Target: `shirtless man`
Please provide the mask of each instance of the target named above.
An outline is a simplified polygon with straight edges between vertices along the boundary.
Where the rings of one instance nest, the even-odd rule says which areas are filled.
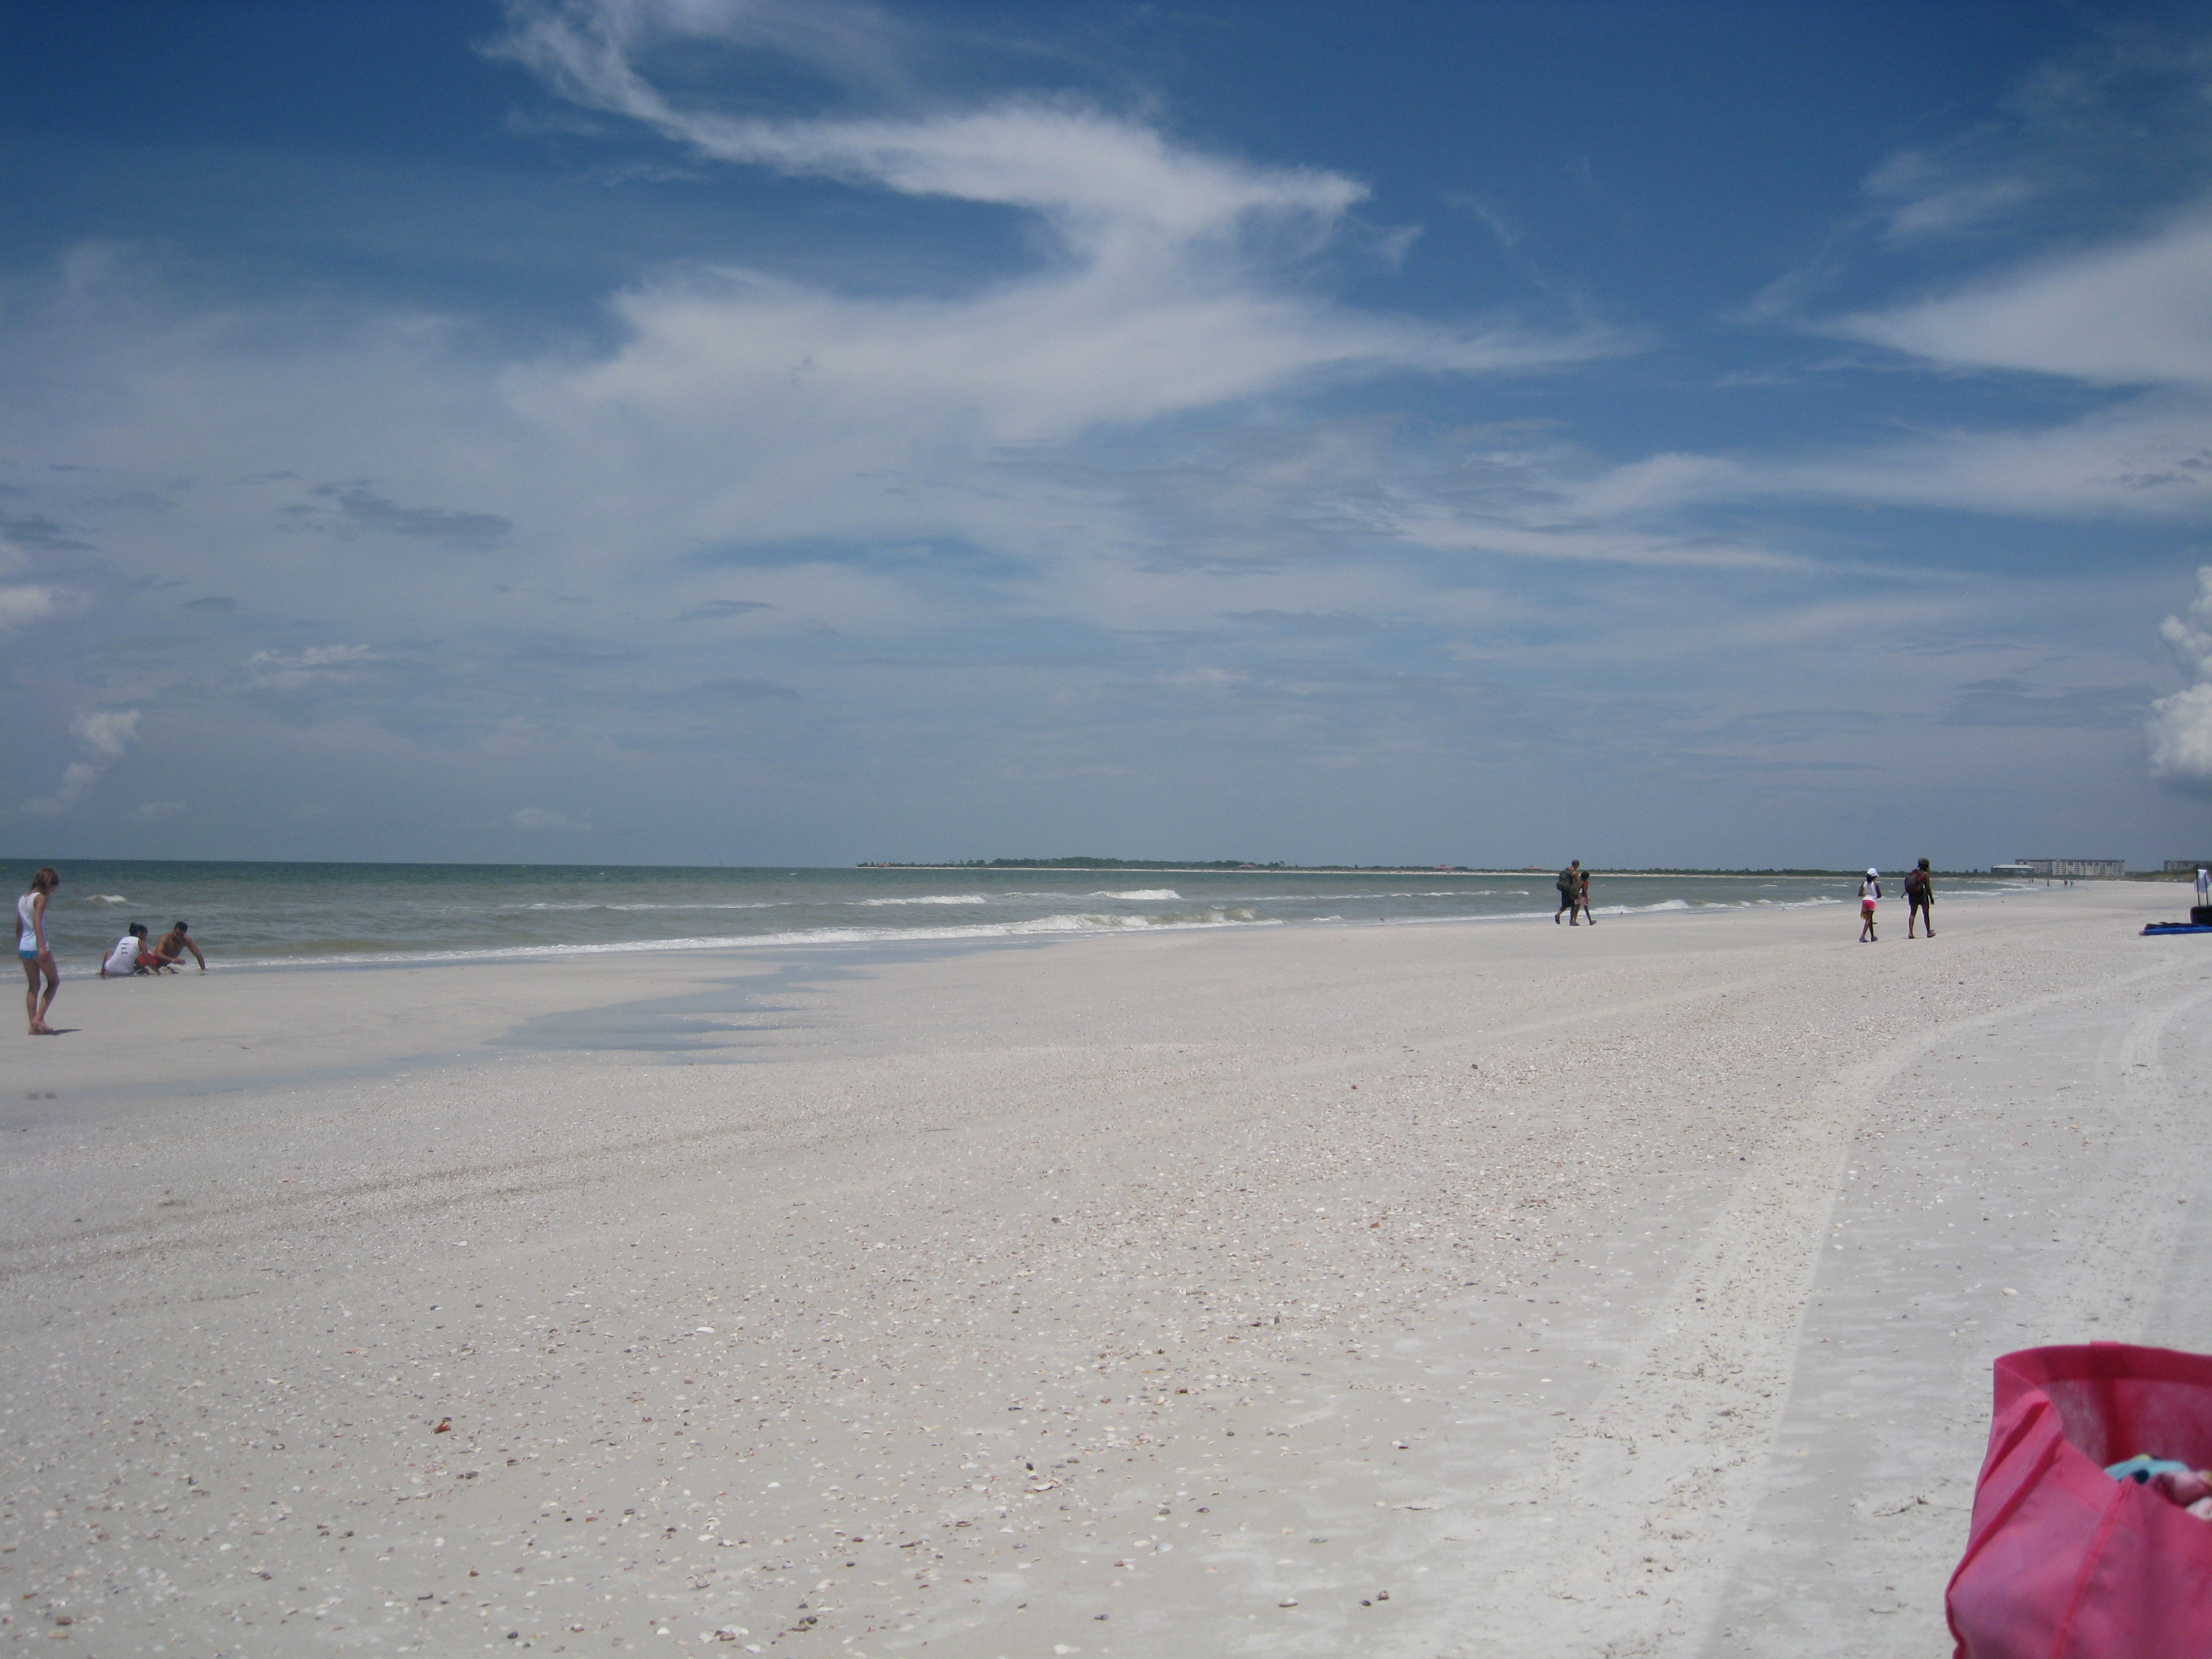
[[[155,946],[151,954],[158,971],[174,971],[179,964],[184,952],[188,951],[198,962],[201,971],[205,971],[206,964],[199,948],[188,934],[186,921],[178,921]]]
[[[1571,925],[1580,925],[1577,912],[1581,902],[1583,883],[1579,859],[1575,859],[1558,874],[1557,884],[1560,896],[1560,904],[1554,915],[1555,925],[1564,915],[1571,917]]]

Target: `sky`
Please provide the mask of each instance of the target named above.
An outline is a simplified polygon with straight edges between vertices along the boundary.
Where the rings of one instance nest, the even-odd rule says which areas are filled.
[[[835,0],[0,3],[0,837],[16,856],[767,864],[1077,854],[1305,861],[1780,866],[2212,855],[2212,28],[2198,7],[2052,3],[854,4]]]

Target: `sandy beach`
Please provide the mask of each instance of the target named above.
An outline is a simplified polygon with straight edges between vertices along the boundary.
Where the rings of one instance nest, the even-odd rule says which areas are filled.
[[[1900,906],[1865,947],[1845,907],[1550,922],[1249,929],[957,947],[652,953],[489,965],[225,974],[63,987],[54,1040],[7,1039],[0,1637],[93,1656],[676,1651],[977,1656],[1935,1655],[1985,1431],[1990,1358],[2033,1344],[2108,1338],[2210,1348],[2212,950],[2136,931],[2186,905],[2183,889],[2107,883],[1938,906],[1939,938],[1908,942]]]

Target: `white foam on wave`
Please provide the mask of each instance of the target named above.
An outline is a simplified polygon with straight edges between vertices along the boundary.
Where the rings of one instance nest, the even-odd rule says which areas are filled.
[[[735,911],[776,908],[796,901],[726,902],[632,902],[588,901],[540,902],[506,903],[496,908],[508,911],[571,912],[595,911],[634,912],[684,910]]]
[[[1135,890],[1120,891],[1104,890],[1093,892],[1086,896],[1129,902],[1181,902],[1182,896],[1173,889]]]
[[[980,894],[935,895],[866,898],[857,902],[868,907],[915,905],[981,905],[990,902],[987,896]]]
[[[1747,908],[1790,908],[1843,903],[1843,898],[1824,896],[1793,901],[1759,899],[1723,901],[1669,899],[1644,905],[1616,905],[1595,907],[1597,911],[1613,916],[1681,911],[1724,911]]]
[[[84,902],[107,904],[122,904],[129,902],[125,896],[118,894],[88,894],[84,896]]]
[[[1066,914],[1010,922],[911,927],[821,927],[761,934],[492,947],[483,949],[234,959],[223,965],[239,969],[298,969],[330,966],[401,966],[418,963],[510,961],[673,951],[745,950],[769,947],[878,944],[1050,935],[1103,934],[1141,931],[1171,931],[1281,926],[1281,922],[1239,912],[1212,910],[1186,916],[1164,918],[1105,914]]]

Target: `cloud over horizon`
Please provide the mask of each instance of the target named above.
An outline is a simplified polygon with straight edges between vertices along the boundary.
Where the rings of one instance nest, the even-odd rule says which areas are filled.
[[[2015,733],[2140,780],[2141,644],[2212,502],[2209,168],[2123,215],[2069,219],[2081,191],[1999,120],[1899,151],[1871,114],[1805,139],[1863,156],[1851,185],[1817,201],[1757,116],[1714,104],[1714,143],[1668,131],[1550,171],[1513,160],[1512,131],[1568,139],[1534,61],[1492,69],[1485,102],[1445,94],[1444,18],[1398,21],[1358,43],[1446,143],[1289,91],[1266,66],[1172,18],[1123,20],[1140,47],[1036,27],[1017,40],[981,14],[743,0],[514,0],[494,36],[452,30],[447,109],[495,135],[465,158],[413,154],[333,213],[313,145],[271,137],[301,168],[295,198],[180,142],[139,158],[154,195],[62,146],[56,175],[104,216],[21,234],[0,281],[0,590],[27,766],[61,783],[17,811],[107,834],[131,797],[196,799],[207,825],[313,823],[324,845],[481,848],[557,830],[583,850],[720,851],[710,822],[766,857],[897,854],[884,839],[1112,830],[1133,853],[1182,824],[1278,856],[1455,836],[1480,809],[1532,837],[1620,810],[1598,778],[1640,779],[1622,834],[1696,845],[1712,768],[1808,776],[1742,836],[1851,836],[1808,759],[1878,768],[1905,732],[2045,823],[2061,811],[2002,771]],[[150,739],[106,751],[74,725],[82,710],[145,709]],[[1825,211],[1839,228],[1793,288],[1775,239]],[[1955,90],[2057,125],[2025,58],[2009,90]],[[1338,56],[1310,19],[1268,21],[1284,51]],[[1589,59],[1610,98],[1640,109],[1636,77]],[[1589,763],[1560,785],[1540,762],[1563,738]],[[188,224],[156,218],[161,194],[201,204]],[[1232,8],[1224,43],[1262,25]]]
[[[2197,789],[2212,788],[2212,564],[2197,570],[2197,591],[2188,611],[2188,620],[2169,614],[2159,630],[2183,671],[2196,683],[2153,703],[2149,722],[2151,775],[2162,782]]]

